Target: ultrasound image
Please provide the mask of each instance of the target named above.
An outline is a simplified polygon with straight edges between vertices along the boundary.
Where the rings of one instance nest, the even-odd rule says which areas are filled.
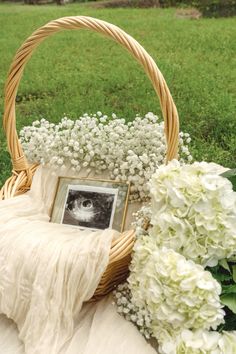
[[[114,206],[115,194],[108,193],[92,192],[87,191],[77,190],[70,189],[68,195],[65,208],[64,216],[62,222],[63,224],[67,224],[79,226],[83,228],[98,229],[104,229],[109,228],[113,209]]]

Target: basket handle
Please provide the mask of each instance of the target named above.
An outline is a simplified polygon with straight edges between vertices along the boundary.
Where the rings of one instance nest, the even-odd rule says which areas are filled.
[[[35,31],[23,44],[16,53],[9,72],[5,87],[5,108],[3,120],[3,126],[6,133],[9,151],[11,156],[13,168],[13,174],[18,174],[22,171],[27,172],[27,180],[31,179],[28,172],[30,168],[26,159],[19,141],[16,129],[15,112],[15,100],[18,88],[23,72],[25,66],[37,46],[49,36],[64,29],[90,29],[111,38],[119,43],[129,51],[142,66],[150,79],[159,98],[164,119],[165,125],[165,130],[167,145],[167,153],[166,160],[168,161],[177,157],[178,149],[178,145],[179,123],[177,110],[165,81],[162,75],[154,61],[142,46],[130,36],[118,27],[104,21],[89,17],[83,16],[73,16],[58,19],[52,21]],[[28,181],[29,185],[32,182]]]

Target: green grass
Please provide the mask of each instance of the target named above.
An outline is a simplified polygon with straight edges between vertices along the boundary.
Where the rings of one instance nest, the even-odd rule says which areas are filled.
[[[8,69],[15,52],[25,39],[36,29],[50,20],[69,15],[90,15],[114,23],[122,28],[138,40],[153,57],[165,77],[179,111],[181,129],[190,133],[193,139],[191,151],[196,159],[201,160],[214,161],[226,166],[236,167],[236,91],[235,87],[236,77],[236,18],[222,19],[185,20],[175,18],[175,9],[115,9],[93,9],[85,5],[73,4],[62,7],[50,6],[30,6],[6,4],[0,4],[0,114],[3,114],[4,84]],[[132,120],[136,113],[144,113],[151,111],[160,114],[159,104],[149,81],[137,63],[118,45],[94,33],[85,31],[65,31],[46,40],[36,51],[27,66],[18,92],[17,115],[17,130],[38,118],[45,117],[54,122],[59,120],[65,112],[70,117],[78,117],[81,113],[101,111],[108,114],[114,112]],[[1,129],[0,138],[0,186],[10,173],[11,167],[6,147],[4,134]]]

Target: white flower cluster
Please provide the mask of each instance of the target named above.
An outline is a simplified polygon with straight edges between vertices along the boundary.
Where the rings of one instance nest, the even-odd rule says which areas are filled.
[[[126,320],[133,322],[139,329],[139,331],[148,339],[152,338],[151,337],[152,333],[150,326],[150,317],[146,310],[144,310],[140,311],[138,307],[133,304],[131,300],[131,293],[127,283],[125,283],[117,286],[116,290],[114,292],[115,300],[117,307],[117,312],[124,316]]]
[[[152,213],[150,235],[155,241],[158,247],[166,247],[172,249],[197,263],[212,266],[216,265],[220,259],[228,258],[235,254],[236,246],[236,194],[233,190],[231,182],[227,179],[219,175],[223,171],[221,167],[213,163],[197,162],[190,164],[182,165],[177,161],[172,161],[166,166],[161,166],[152,177],[150,183],[150,190],[152,201]]]
[[[152,213],[150,205],[144,205],[135,213],[133,213],[135,220],[132,224],[133,228],[134,226],[136,238],[140,236],[149,235],[150,225]]]
[[[95,170],[98,174],[102,171],[107,170],[111,179],[122,181],[129,181],[131,184],[131,199],[135,201],[138,200],[146,200],[149,196],[149,191],[147,185],[148,180],[160,165],[164,163],[166,151],[166,142],[164,134],[164,126],[163,122],[158,122],[158,118],[152,113],[145,114],[145,118],[138,116],[131,122],[126,123],[125,119],[119,119],[114,113],[111,118],[97,111],[97,114],[91,115],[86,114],[74,121],[64,117],[59,124],[50,123],[46,120],[36,121],[30,126],[24,127],[20,133],[20,139],[27,158],[31,162],[37,162],[43,164],[49,164],[53,167],[63,167],[68,164],[73,170],[78,172],[83,168]],[[192,157],[189,152],[188,145],[191,139],[187,133],[185,134],[181,132],[179,141],[180,145],[180,161],[191,161]]]
[[[168,337],[163,334],[161,342],[159,340],[159,352],[162,354],[236,354],[236,331],[219,333],[214,331],[211,332],[203,330],[192,331],[188,330],[184,330],[176,337]]]
[[[175,160],[165,166],[161,166],[152,177],[150,183],[151,205],[143,207],[136,215],[135,227],[138,235],[134,248],[128,281],[126,285],[116,291],[117,298],[122,298],[118,311],[135,324],[147,338],[152,337],[158,341],[158,351],[162,354],[236,354],[236,332],[216,333],[219,324],[224,323],[224,311],[220,300],[221,286],[204,267],[216,265],[221,258],[235,259],[236,241],[236,194],[232,188],[232,184],[225,178],[219,175],[225,171],[221,166],[202,162],[189,165],[181,165]]]
[[[218,325],[224,322],[224,312],[221,305],[219,296],[221,292],[221,288],[218,282],[212,276],[210,272],[205,271],[201,265],[196,264],[190,260],[186,260],[183,256],[170,249],[159,249],[150,237],[144,237],[137,239],[130,268],[131,272],[128,281],[132,302],[140,311],[144,311],[150,319],[150,327],[155,338],[158,338],[160,327],[177,332],[184,328],[189,329],[216,329]]]

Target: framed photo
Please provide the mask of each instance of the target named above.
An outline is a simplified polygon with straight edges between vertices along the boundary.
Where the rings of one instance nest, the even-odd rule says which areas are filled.
[[[121,232],[123,231],[124,227],[128,203],[129,189],[129,183],[106,180],[79,178],[59,177],[57,188],[51,215],[51,222],[76,226],[82,229],[101,230],[111,228]]]

